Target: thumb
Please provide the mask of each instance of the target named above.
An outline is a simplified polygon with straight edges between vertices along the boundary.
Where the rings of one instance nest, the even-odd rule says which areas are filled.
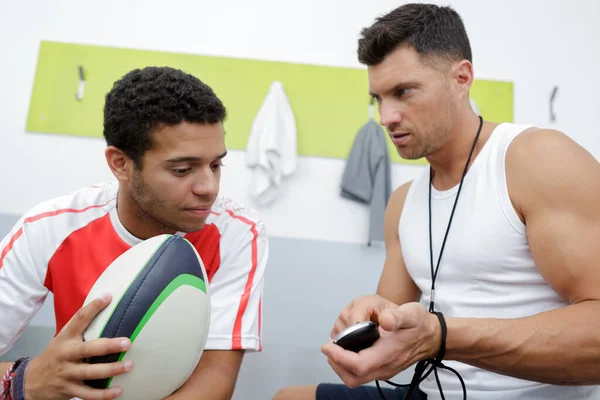
[[[402,329],[409,329],[417,326],[421,312],[423,308],[419,303],[408,303],[393,309],[389,309],[381,313],[379,317],[379,323],[382,328],[387,331],[392,331]]]

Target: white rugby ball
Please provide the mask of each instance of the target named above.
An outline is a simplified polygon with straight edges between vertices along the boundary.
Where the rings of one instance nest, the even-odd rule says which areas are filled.
[[[165,234],[148,239],[133,247],[114,260],[94,284],[84,303],[87,304],[105,293],[112,294],[112,302],[99,313],[84,333],[84,341],[102,338],[129,337],[133,345],[128,351],[101,357],[93,357],[86,361],[93,363],[133,360],[134,365],[132,370],[109,379],[88,381],[89,386],[98,388],[123,387],[122,400],[142,399],[146,400],[163,399],[171,394],[184,384],[198,364],[206,343],[210,322],[210,294],[206,270],[198,253],[190,242],[179,236]]]

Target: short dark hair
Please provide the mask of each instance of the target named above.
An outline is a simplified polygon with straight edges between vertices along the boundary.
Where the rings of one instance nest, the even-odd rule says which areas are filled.
[[[372,26],[363,29],[358,44],[358,58],[361,63],[370,66],[376,65],[383,61],[386,56],[402,45],[409,45],[413,47],[422,59],[434,67],[438,67],[441,61],[455,62],[465,59],[472,62],[472,56],[470,44],[462,19],[456,11],[449,7],[442,7],[432,4],[425,4],[411,3],[400,6],[387,14],[378,18]]]
[[[226,109],[212,89],[196,77],[180,70],[168,67],[147,67],[145,68],[132,70],[116,82],[106,96],[104,110],[104,136],[108,146],[118,147],[133,160],[137,168],[141,170],[141,160],[145,151],[152,148],[151,133],[161,125],[174,125],[184,122],[193,123],[214,124],[224,121],[226,117]]]

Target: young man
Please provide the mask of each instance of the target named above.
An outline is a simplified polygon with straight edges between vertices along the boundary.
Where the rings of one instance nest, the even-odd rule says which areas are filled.
[[[227,111],[210,87],[193,76],[171,68],[148,67],[130,72],[117,82],[107,96],[104,111],[104,135],[107,141],[106,160],[117,181],[86,188],[40,204],[24,215],[0,244],[0,353],[6,352],[19,337],[50,291],[54,294],[57,334],[41,355],[20,363],[10,389],[14,393],[24,388],[14,386],[24,382],[25,399],[111,399],[120,396],[120,388],[94,389],[84,384],[82,380],[105,378],[124,373],[136,366],[123,363],[89,365],[81,361],[89,356],[110,354],[128,349],[130,342],[121,338],[82,342],[82,333],[97,313],[109,303],[111,299],[99,299],[81,309],[88,292],[107,266],[122,253],[141,241],[163,233],[184,235],[197,249],[205,265],[211,289],[211,324],[205,351],[192,377],[168,399],[227,399],[231,397],[245,350],[261,351],[261,315],[264,272],[268,255],[268,243],[263,224],[252,211],[233,201],[218,195],[223,158],[226,154],[223,123]],[[2,372],[14,368],[12,363],[0,363]]]
[[[355,354],[329,342],[321,348],[328,361],[345,385],[323,385],[282,389],[275,399],[380,399],[375,386],[359,386],[375,380],[388,380],[421,360],[437,360],[457,371],[465,382],[468,399],[600,399],[600,349],[600,271],[598,264],[600,257],[600,165],[589,153],[560,132],[523,125],[483,122],[469,105],[469,92],[473,79],[470,43],[459,15],[450,8],[427,4],[406,4],[378,19],[374,25],[364,30],[359,43],[359,60],[368,66],[369,89],[378,102],[381,120],[401,157],[411,159],[426,157],[430,165],[419,178],[398,188],[389,201],[385,222],[386,260],[376,295],[354,299],[340,314],[333,327],[332,338],[348,326],[370,319],[379,323],[380,339],[371,347]],[[440,367],[436,368],[445,399],[463,399],[463,391],[458,376]],[[442,398],[433,372],[422,381],[412,399]],[[385,399],[405,399],[407,390],[384,388]]]

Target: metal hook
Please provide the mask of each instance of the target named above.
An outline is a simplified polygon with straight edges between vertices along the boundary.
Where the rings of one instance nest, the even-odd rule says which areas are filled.
[[[375,101],[375,97],[373,96],[371,96],[369,108],[369,119],[373,119],[374,115],[375,107],[374,105]]]
[[[555,122],[556,120],[556,115],[554,111],[554,101],[559,87],[555,86],[552,91],[550,98],[550,120],[551,122]]]
[[[85,77],[83,68],[80,64],[78,68],[79,70],[79,82],[78,89],[76,97],[78,98],[76,99],[80,101],[83,99],[85,87]]]

